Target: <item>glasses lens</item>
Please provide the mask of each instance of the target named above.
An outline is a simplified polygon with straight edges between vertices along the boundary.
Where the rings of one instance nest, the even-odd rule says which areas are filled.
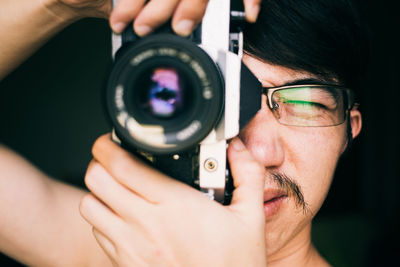
[[[299,126],[331,126],[340,124],[345,121],[346,112],[347,92],[340,88],[320,86],[322,87],[295,87],[276,90],[272,95],[272,101],[274,108],[276,106],[275,113],[280,123],[288,125]]]

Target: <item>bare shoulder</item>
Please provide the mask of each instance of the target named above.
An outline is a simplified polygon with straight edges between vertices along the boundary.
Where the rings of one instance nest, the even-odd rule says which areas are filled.
[[[0,144],[0,251],[29,266],[112,266],[108,258],[99,247],[94,238],[90,227],[81,217],[78,209],[80,200],[86,192],[82,190],[55,180],[49,177],[15,152]]]

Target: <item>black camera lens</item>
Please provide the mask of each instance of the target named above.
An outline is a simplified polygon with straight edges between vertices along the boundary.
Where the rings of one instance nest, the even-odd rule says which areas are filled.
[[[224,92],[223,79],[216,64],[205,51],[189,40],[170,34],[158,34],[141,39],[133,44],[128,44],[119,55],[109,79],[106,99],[108,112],[115,129],[116,134],[127,147],[155,154],[164,154],[177,153],[192,148],[204,139],[218,123],[224,107]]]

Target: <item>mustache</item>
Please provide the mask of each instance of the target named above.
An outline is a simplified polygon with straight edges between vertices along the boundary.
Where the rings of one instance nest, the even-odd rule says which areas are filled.
[[[292,178],[287,175],[283,173],[275,172],[271,172],[270,176],[275,184],[279,187],[279,189],[285,192],[285,193],[288,197],[292,197],[295,201],[296,206],[301,208],[302,209],[304,214],[309,213],[311,213],[311,211],[308,206],[308,205],[305,200],[304,195],[299,184]]]

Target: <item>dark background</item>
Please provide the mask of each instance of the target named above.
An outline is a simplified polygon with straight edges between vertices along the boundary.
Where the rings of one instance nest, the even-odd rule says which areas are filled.
[[[400,147],[397,130],[400,93],[398,83],[399,37],[399,25],[397,17],[396,1],[365,1],[371,37],[371,54],[369,72],[364,84],[363,95],[359,95],[363,117],[363,129],[360,137],[355,140],[352,149],[340,162],[328,199],[314,220],[313,239],[320,252],[335,266],[393,266],[397,249],[396,243],[400,237],[398,214],[400,197],[397,192],[399,187],[399,174],[398,151]],[[110,62],[110,34],[106,20],[87,19],[70,26],[53,39],[15,71],[0,83],[0,142],[4,143],[24,156],[51,176],[79,186],[83,186],[83,176],[91,157],[90,152],[91,146],[96,138],[110,129],[106,121],[101,100],[101,91],[106,78]],[[4,256],[0,256],[1,266],[21,266]]]

